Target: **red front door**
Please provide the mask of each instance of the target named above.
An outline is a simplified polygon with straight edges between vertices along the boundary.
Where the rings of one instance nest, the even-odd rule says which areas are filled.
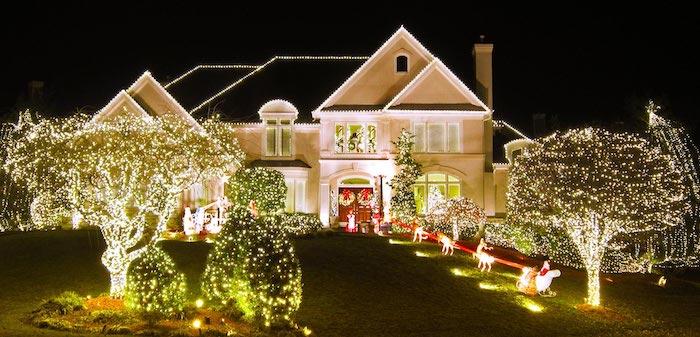
[[[359,197],[363,190],[368,189],[371,193],[372,189],[367,187],[363,188],[354,188],[341,187],[339,190],[339,199],[349,193],[353,194],[352,200],[349,204],[345,205],[339,200],[338,207],[339,221],[347,224],[349,211],[352,210],[355,215],[355,222],[358,227],[362,222],[366,223],[371,220],[372,210],[370,205],[359,201]]]

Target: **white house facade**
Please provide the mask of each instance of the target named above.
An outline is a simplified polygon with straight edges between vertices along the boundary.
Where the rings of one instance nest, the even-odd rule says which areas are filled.
[[[509,167],[513,158],[530,140],[506,123],[493,118],[492,58],[493,44],[481,43],[474,44],[475,90],[471,89],[402,26],[370,56],[277,56],[260,65],[232,65],[198,66],[165,85],[161,85],[147,72],[128,89],[119,93],[95,118],[104,118],[122,112],[149,114],[177,113],[199,128],[194,116],[215,111],[235,126],[238,141],[246,155],[246,166],[274,168],[284,174],[288,190],[286,212],[316,213],[325,226],[344,226],[347,213],[352,209],[358,221],[368,221],[379,208],[387,215],[392,191],[387,183],[396,175],[394,142],[405,128],[415,135],[412,155],[422,166],[423,174],[413,185],[419,212],[426,212],[430,194],[439,193],[442,198],[469,197],[483,207],[489,217],[498,218],[504,216]],[[214,179],[192,188],[183,194],[179,207],[197,207],[208,204],[225,193],[225,179]]]

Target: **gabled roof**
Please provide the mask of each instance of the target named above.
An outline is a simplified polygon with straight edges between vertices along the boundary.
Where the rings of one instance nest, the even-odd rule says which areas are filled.
[[[93,121],[104,121],[113,116],[125,113],[133,113],[143,116],[155,116],[174,115],[182,119],[195,128],[200,129],[202,128],[190,115],[164,88],[147,70],[127,90],[123,90],[102,109],[97,112],[93,118]]]
[[[311,111],[319,104],[320,100],[336,88],[366,60],[366,56],[275,56],[264,64],[257,66],[242,66],[238,65],[224,66],[199,66],[167,85],[174,96],[185,102],[191,116],[204,116],[211,111],[217,112],[223,121],[256,122],[260,120],[259,111],[262,106],[273,100],[285,100],[297,108],[299,113],[296,123],[312,121]]]
[[[150,116],[125,90],[121,90],[106,106],[94,115],[91,121],[95,123],[98,123],[107,121],[114,116],[127,114],[144,118],[150,118]]]
[[[451,71],[440,60],[436,58],[427,66],[397,95],[383,108],[387,111],[425,110],[444,111],[465,111],[485,113],[489,111],[488,107]]]
[[[481,114],[490,114],[490,110],[478,97],[437,58],[430,53],[414,36],[401,26],[368,60],[313,112],[314,118],[320,118],[323,114],[336,112],[359,111],[373,113],[402,113],[408,111],[431,111],[443,113],[458,112],[475,112]],[[396,73],[395,61],[397,56],[407,56],[409,65],[407,73]]]

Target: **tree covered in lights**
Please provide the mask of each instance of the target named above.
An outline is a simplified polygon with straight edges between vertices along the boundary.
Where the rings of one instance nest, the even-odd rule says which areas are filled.
[[[458,197],[442,201],[433,206],[429,211],[425,219],[427,226],[430,231],[440,231],[444,233],[452,232],[453,240],[459,240],[460,234],[462,237],[473,236],[482,232],[487,219],[485,211],[471,199],[466,197]]]
[[[42,228],[33,224],[30,217],[30,205],[33,199],[24,184],[14,181],[10,172],[4,170],[0,170],[0,232],[19,230],[42,229]],[[4,161],[7,156],[7,150],[12,142],[11,136],[15,136],[13,124],[7,123],[3,123],[0,127],[0,160]]]
[[[686,259],[690,255],[700,253],[700,178],[698,170],[700,166],[700,154],[690,135],[685,128],[658,114],[661,107],[650,100],[645,108],[648,118],[648,130],[651,141],[662,149],[665,153],[669,154],[675,165],[680,168],[684,181],[689,188],[689,193],[691,210],[685,220],[683,225],[670,228],[662,233],[665,257],[669,259]]]
[[[511,171],[507,204],[507,221],[512,224],[533,225],[561,230],[568,235],[579,253],[588,275],[588,288],[587,303],[594,306],[600,305],[600,293],[599,272],[604,253],[611,240],[621,234],[646,231],[678,224],[689,207],[686,202],[687,188],[682,182],[679,170],[659,148],[651,146],[647,140],[630,133],[611,133],[603,129],[589,128],[580,128],[554,134],[533,143],[517,159]]]
[[[124,303],[126,307],[152,323],[162,318],[171,317],[183,311],[186,300],[186,276],[177,270],[170,256],[156,245],[149,245],[145,252],[138,258],[131,263],[128,269]]]
[[[55,190],[56,195],[65,195],[72,209],[78,212],[86,223],[100,228],[107,245],[101,260],[110,273],[110,296],[123,297],[128,265],[143,253],[147,245],[159,237],[175,207],[177,198],[183,191],[202,179],[227,175],[242,162],[244,155],[232,135],[233,129],[226,130],[219,122],[207,121],[200,126],[193,126],[178,118],[167,115],[160,117],[142,117],[126,114],[113,116],[103,122],[94,122],[90,116],[78,114],[66,118],[48,119],[21,117],[15,129],[15,135],[4,166],[16,181],[22,181],[33,195],[40,195]]]
[[[231,199],[232,203],[244,206],[248,206],[253,199],[260,214],[275,213],[284,209],[287,191],[284,176],[281,172],[273,169],[262,167],[255,167],[251,168],[242,168],[236,171],[234,175],[229,181]]]
[[[414,143],[415,134],[403,129],[397,140],[392,142],[396,149],[397,153],[394,162],[397,169],[397,174],[388,182],[389,186],[393,189],[394,193],[390,200],[390,212],[397,220],[407,223],[411,222],[416,215],[416,203],[414,193],[414,184],[417,178],[422,175],[422,165],[415,161],[411,154]],[[394,230],[405,230],[399,226],[394,226]]]
[[[202,279],[202,291],[209,300],[221,306],[232,306],[241,312],[244,319],[262,327],[271,328],[291,327],[302,298],[301,268],[287,230],[284,225],[280,215],[265,215],[254,218],[244,207],[236,206],[236,210],[229,216],[229,220],[216,240],[214,246],[207,259],[207,264]]]

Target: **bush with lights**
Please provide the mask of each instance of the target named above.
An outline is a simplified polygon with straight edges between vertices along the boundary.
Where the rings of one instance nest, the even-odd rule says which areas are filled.
[[[162,318],[171,317],[183,311],[186,299],[186,280],[185,275],[177,270],[173,261],[166,253],[152,243],[141,256],[132,262],[128,270],[124,304],[128,309],[132,310],[151,324]]]
[[[390,187],[394,190],[394,194],[390,200],[390,214],[399,221],[406,223],[410,223],[416,215],[416,204],[413,185],[418,177],[422,175],[422,165],[415,161],[411,154],[414,142],[415,135],[403,128],[398,139],[391,142],[396,148],[397,154],[394,160],[398,172],[388,183]],[[392,225],[392,231],[402,233],[408,232],[409,230],[401,226]]]
[[[22,231],[36,229],[43,229],[34,225],[30,218],[30,204],[33,200],[27,189],[23,184],[13,181],[11,173],[0,168],[0,232],[19,230]],[[7,149],[10,145],[14,134],[14,125],[4,122],[0,128],[0,159],[3,163],[7,157]]]
[[[229,181],[230,199],[232,203],[247,207],[253,199],[257,209],[261,214],[276,213],[280,211],[284,208],[287,191],[283,173],[273,169],[261,167],[254,167],[252,168],[242,168],[236,171],[232,178]]]
[[[473,237],[482,232],[487,218],[484,210],[471,199],[464,197],[458,197],[439,202],[434,205],[429,211],[425,218],[426,223],[426,227],[430,232],[440,231],[444,233],[452,233],[454,241],[461,237],[466,238]]]
[[[317,232],[321,230],[323,226],[317,215],[304,213],[286,213],[280,215],[282,227],[291,235],[296,236],[301,236]]]
[[[611,133],[603,129],[581,128],[556,133],[533,143],[517,159],[511,171],[507,199],[507,222],[511,224],[532,225],[545,229],[552,228],[567,234],[579,254],[588,274],[588,294],[586,302],[594,307],[600,305],[600,291],[599,274],[603,256],[615,237],[622,234],[655,230],[680,223],[688,210],[687,187],[683,184],[680,172],[660,149],[652,146],[645,139],[630,133]],[[557,249],[567,249],[567,245],[552,245]]]
[[[241,207],[236,207],[235,215],[229,216],[229,221],[224,227],[207,259],[207,264],[202,279],[202,290],[208,300],[220,307],[235,307],[245,320],[266,328],[284,328],[293,326],[294,316],[301,302],[301,268],[289,236],[282,223],[281,216],[270,215],[253,218],[249,212]]]

